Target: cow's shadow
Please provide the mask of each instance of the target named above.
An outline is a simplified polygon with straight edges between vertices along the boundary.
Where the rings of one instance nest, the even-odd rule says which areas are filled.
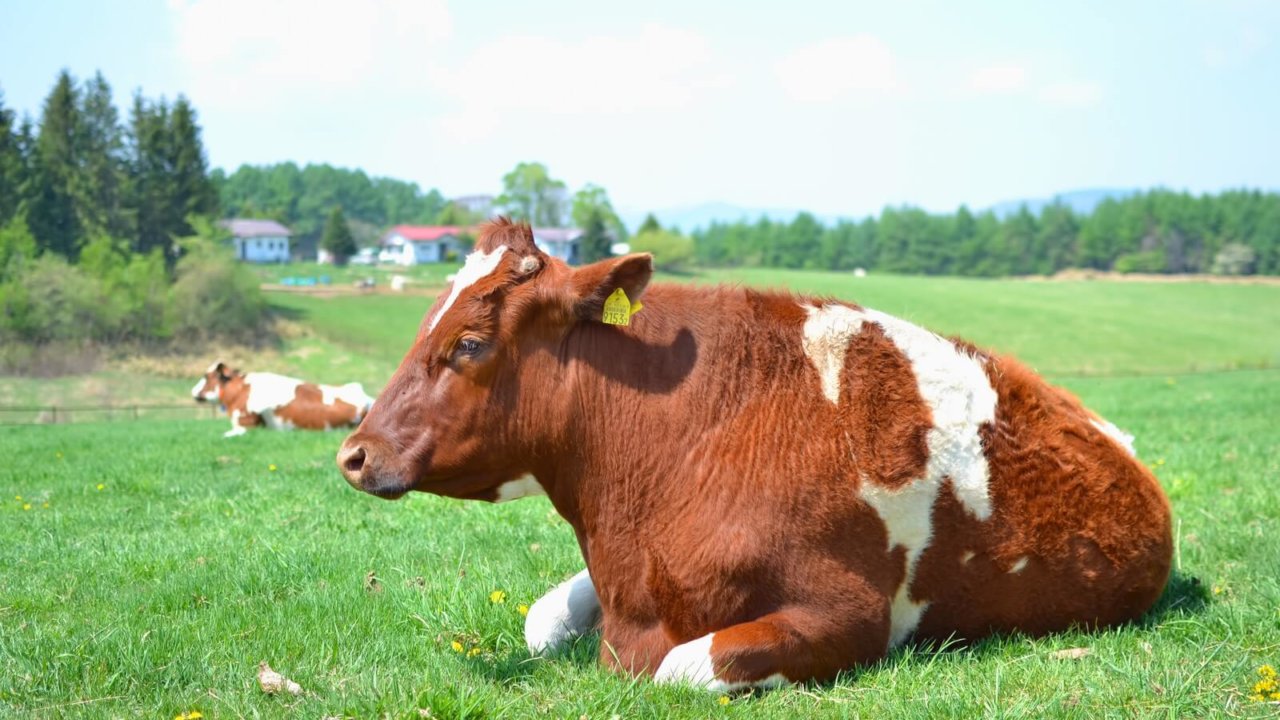
[[[976,640],[951,639],[944,641],[909,641],[878,662],[843,672],[831,681],[807,684],[813,688],[825,688],[854,681],[861,675],[912,662],[930,663],[935,660],[970,661],[1007,654],[1009,642],[1022,642],[1027,637],[1014,633],[994,635]],[[499,684],[509,684],[528,678],[536,672],[540,663],[559,663],[586,670],[600,665],[601,641],[598,631],[577,639],[566,649],[550,657],[534,656],[523,650],[512,653],[491,663],[476,664],[473,668],[475,673]],[[1155,628],[1166,621],[1203,612],[1212,599],[1209,590],[1196,576],[1174,570],[1163,593],[1155,605],[1138,619],[1118,627],[1145,629]],[[1096,630],[1083,629],[1059,634],[1100,632]],[[764,691],[752,691],[759,695]]]

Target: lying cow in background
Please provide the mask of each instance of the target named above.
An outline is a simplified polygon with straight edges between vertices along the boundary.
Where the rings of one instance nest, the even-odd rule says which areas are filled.
[[[272,373],[260,372],[242,373],[216,361],[193,387],[192,394],[196,401],[218,402],[226,407],[233,428],[223,435],[229,437],[243,434],[249,427],[261,425],[275,429],[299,428],[321,430],[358,425],[375,400],[364,392],[360,383],[350,383],[340,386],[319,385]]]
[[[841,669],[877,660],[906,639],[978,638],[994,632],[1046,633],[1076,626],[1106,626],[1139,618],[1159,597],[1170,573],[1172,543],[1169,503],[1153,475],[1126,448],[1123,434],[1017,362],[855,304],[736,287],[652,286],[649,255],[629,255],[574,269],[538,250],[528,227],[500,220],[484,228],[474,253],[430,313],[375,409],[345,442],[336,459],[350,485],[383,498],[397,498],[412,490],[492,501],[544,493],[574,529],[588,569],[548,593],[528,611],[525,637],[533,652],[553,651],[600,623],[604,663],[720,691],[833,677]]]

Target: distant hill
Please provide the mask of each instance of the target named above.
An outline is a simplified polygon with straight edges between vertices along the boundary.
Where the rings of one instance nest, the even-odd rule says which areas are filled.
[[[674,227],[685,233],[708,226],[714,222],[730,223],[740,221],[753,222],[764,216],[774,221],[789,221],[804,210],[798,209],[772,208],[751,208],[723,202],[709,202],[699,204],[652,210],[662,226],[668,228]],[[620,217],[629,230],[634,231],[643,221],[649,211],[624,208],[619,213]],[[831,224],[839,220],[837,216],[816,215],[817,219],[824,224]]]
[[[1038,215],[1043,208],[1056,202],[1069,206],[1078,214],[1089,214],[1106,199],[1123,199],[1138,193],[1136,189],[1085,189],[1061,193],[1049,198],[1034,198],[1006,201],[992,205],[989,209],[1001,218],[1014,214],[1024,205],[1034,214]]]
[[[741,221],[754,222],[763,216],[775,221],[789,221],[804,210],[791,208],[754,208],[723,202],[709,202],[698,204],[659,209],[652,211],[664,227],[675,227],[686,233],[708,226],[714,222],[730,223]],[[1140,191],[1134,189],[1096,188],[1064,192],[1048,198],[1028,198],[999,202],[987,208],[1002,218],[1014,214],[1025,204],[1031,212],[1038,215],[1045,206],[1058,202],[1069,206],[1078,214],[1088,214],[1105,199],[1124,199]],[[649,211],[624,208],[619,214],[622,220],[632,232],[636,229]],[[814,215],[823,225],[831,225],[842,219],[850,219],[850,216]]]

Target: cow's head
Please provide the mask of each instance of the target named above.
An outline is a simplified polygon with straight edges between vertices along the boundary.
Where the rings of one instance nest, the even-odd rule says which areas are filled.
[[[564,429],[553,427],[558,405],[569,409],[572,397],[555,391],[565,383],[562,344],[577,323],[601,323],[604,301],[620,287],[634,303],[652,276],[652,256],[638,253],[574,269],[537,249],[529,226],[500,219],[483,227],[475,250],[423,320],[414,343],[359,429],[346,439],[336,459],[351,486],[384,498],[397,498],[412,490],[463,498],[499,500],[501,486],[535,470],[540,448]]]
[[[218,402],[220,398],[220,392],[223,385],[231,380],[237,372],[218,360],[210,366],[202,378],[196,382],[192,389],[192,396],[198,402]]]

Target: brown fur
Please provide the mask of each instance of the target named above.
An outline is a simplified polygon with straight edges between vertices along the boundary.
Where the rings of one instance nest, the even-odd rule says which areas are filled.
[[[847,345],[838,405],[824,398],[814,367],[802,351],[803,301],[788,295],[735,288],[647,285],[652,266],[647,256],[629,256],[573,269],[536,251],[527,227],[499,220],[483,231],[477,249],[509,248],[495,272],[464,291],[430,334],[431,312],[377,407],[344,444],[338,463],[354,487],[391,499],[413,490],[464,498],[494,499],[500,484],[531,473],[575,531],[603,610],[602,660],[633,673],[652,672],[673,647],[715,631],[712,653],[717,678],[750,683],[779,673],[791,680],[820,679],[884,655],[889,636],[890,603],[907,572],[904,548],[889,547],[885,522],[858,494],[863,482],[896,489],[923,474],[932,412],[917,390],[911,364],[877,325],[868,323]],[[1171,547],[1168,503],[1151,473],[1091,425],[1089,411],[1012,360],[992,356],[984,364],[999,398],[996,421],[980,433],[990,469],[991,518],[982,522],[962,508],[946,482],[933,508],[933,539],[920,557],[910,597],[930,603],[916,630],[917,637],[979,637],[994,631],[1046,632],[1076,625],[1103,625],[1135,619],[1155,602],[1169,574]],[[627,328],[600,324],[600,303],[618,286],[646,306]],[[459,350],[463,338],[484,343],[474,356]],[[522,256],[539,260],[535,272],[520,272]]]

